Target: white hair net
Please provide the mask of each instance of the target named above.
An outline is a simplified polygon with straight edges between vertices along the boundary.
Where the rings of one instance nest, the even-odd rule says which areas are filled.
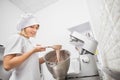
[[[36,17],[31,14],[30,14],[26,13],[28,14],[23,15],[21,20],[20,21],[17,26],[17,30],[20,31],[25,28],[33,25],[38,24],[39,26],[38,20],[37,22]]]

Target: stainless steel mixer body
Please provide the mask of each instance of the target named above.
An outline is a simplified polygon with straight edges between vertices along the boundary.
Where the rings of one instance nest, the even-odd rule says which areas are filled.
[[[65,80],[100,80],[100,76],[99,75],[97,66],[95,58],[95,56],[91,53],[83,49],[82,50],[81,52],[83,53],[79,56],[79,60],[78,61],[80,62],[79,66],[81,67],[76,66],[78,67],[74,67],[76,68],[80,68],[76,70],[80,70],[79,73],[70,73],[67,75],[67,79]],[[72,62],[72,59],[71,60]]]

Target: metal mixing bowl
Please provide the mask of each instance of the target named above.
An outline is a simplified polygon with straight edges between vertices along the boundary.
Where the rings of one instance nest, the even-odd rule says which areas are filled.
[[[56,80],[65,80],[65,78],[67,74],[69,68],[70,62],[70,52],[66,50],[60,50],[60,57],[61,61],[59,62],[57,62],[56,52],[55,51],[51,51],[46,54],[45,57],[47,67],[50,72]]]

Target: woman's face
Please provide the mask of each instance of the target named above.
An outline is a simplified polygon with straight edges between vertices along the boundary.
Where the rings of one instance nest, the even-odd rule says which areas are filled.
[[[34,25],[27,27],[24,29],[25,33],[27,36],[28,37],[34,37],[36,35],[38,28],[39,30],[39,25],[37,24],[35,25]]]

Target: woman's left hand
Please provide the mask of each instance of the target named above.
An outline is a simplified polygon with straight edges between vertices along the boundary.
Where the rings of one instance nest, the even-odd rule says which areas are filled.
[[[34,48],[34,52],[41,52],[46,50],[46,48],[41,46],[42,45],[36,45]]]

